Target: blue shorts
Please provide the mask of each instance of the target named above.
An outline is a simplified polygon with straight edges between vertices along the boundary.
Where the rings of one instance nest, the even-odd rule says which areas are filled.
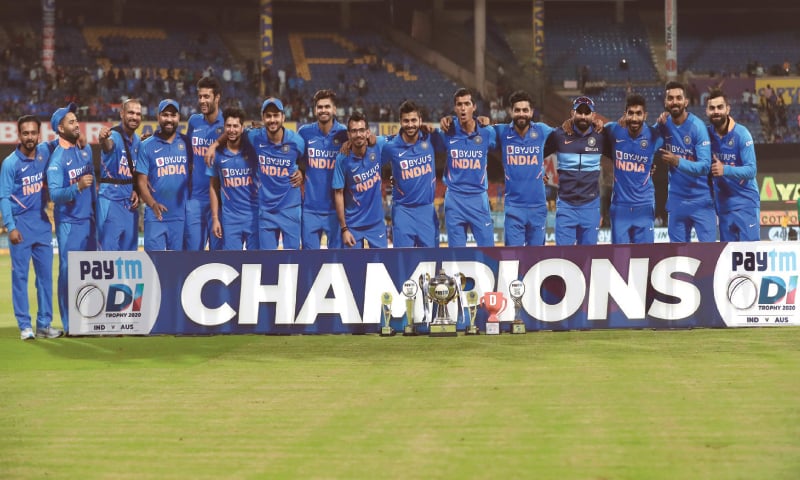
[[[760,208],[753,208],[751,209],[742,209],[724,213],[719,215],[719,229],[720,241],[728,242],[745,241],[760,241]]]
[[[144,249],[147,251],[182,250],[184,246],[184,242],[185,222],[181,220],[165,221],[151,220],[144,223]]]
[[[222,241],[224,250],[258,250],[259,248],[258,220],[255,214],[250,218],[222,216],[222,221],[223,235]]]
[[[546,204],[527,207],[511,206],[506,203],[505,210],[504,230],[505,236],[504,244],[507,246],[542,246],[545,242],[547,208]]]
[[[337,216],[335,212],[324,213],[310,212],[303,210],[302,215],[302,243],[303,249],[319,249],[321,246],[321,240],[323,233],[327,236],[327,248],[341,248],[341,233]]]
[[[394,248],[415,247],[426,247],[430,248],[439,247],[439,222],[434,205],[406,206],[395,203],[392,208],[392,226],[393,244]]]
[[[560,199],[557,202],[555,229],[556,245],[596,245],[597,243],[600,220],[600,201],[599,197],[586,204],[575,206]]]
[[[114,200],[103,197],[98,197],[97,204],[97,220],[98,250],[111,251],[134,251],[138,249],[138,210],[131,210],[129,200]]]
[[[223,240],[218,238],[211,233],[213,222],[211,216],[210,202],[209,199],[195,199],[193,198],[186,201],[185,235],[183,248],[188,251],[194,251],[205,250],[207,242],[210,250],[221,250],[223,246]]]
[[[68,315],[69,310],[68,293],[68,254],[72,251],[96,251],[96,234],[94,218],[92,218],[80,223],[56,223],[56,233],[59,249],[59,257],[58,290],[57,288],[58,301],[63,327],[66,333],[69,331],[69,326]]]
[[[51,325],[52,317],[52,272],[53,256],[51,224],[37,215],[28,214],[15,217],[16,223],[16,228],[22,236],[23,241],[15,245],[9,242],[9,251],[11,259],[12,299],[13,310],[20,330],[27,328],[32,328],[28,290],[28,280],[31,259],[33,262],[38,310],[36,320],[37,329],[46,328]]]
[[[687,203],[676,209],[669,211],[668,220],[668,233],[671,242],[682,242],[686,243],[691,241],[691,231],[694,227],[699,242],[715,242],[717,239],[717,216],[710,197],[708,201],[701,204],[693,204]]]
[[[388,248],[388,243],[386,233],[386,226],[383,220],[369,227],[350,227],[349,230],[354,237],[356,242],[353,248],[364,248],[364,240],[370,248]]]
[[[654,205],[633,206],[623,205],[619,205],[612,203],[610,207],[611,231],[613,244],[625,244],[632,243],[636,244],[649,243],[654,243]]]
[[[488,196],[486,192],[478,194],[460,194],[448,189],[445,195],[445,220],[448,237],[448,247],[462,247],[467,245],[467,227],[471,228],[473,235],[478,246],[485,247],[494,246],[494,228],[489,206]]]
[[[280,239],[282,238],[284,249],[300,249],[301,209],[299,205],[294,207],[285,208],[274,212],[260,211],[258,222],[259,248],[263,250],[274,250],[278,248]]]

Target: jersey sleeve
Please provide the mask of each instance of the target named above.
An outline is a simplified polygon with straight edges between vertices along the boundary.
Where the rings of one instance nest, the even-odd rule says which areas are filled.
[[[345,185],[343,171],[342,166],[343,162],[347,157],[342,154],[337,154],[332,177],[332,189],[343,189]]]
[[[0,214],[2,214],[3,222],[9,232],[15,229],[15,221],[13,216],[10,197],[13,193],[15,179],[14,168],[16,161],[13,156],[8,156],[0,169]]]
[[[725,165],[723,169],[724,176],[736,179],[750,179],[755,178],[757,169],[754,142],[750,133],[743,129],[738,137],[739,145],[739,154],[742,164],[741,166]]]
[[[708,174],[710,170],[711,162],[710,140],[706,128],[694,128],[694,141],[695,161],[693,162],[681,157],[677,168],[681,171],[696,176],[704,176]]]
[[[48,188],[52,201],[57,204],[63,204],[74,200],[77,192],[77,183],[72,185],[68,184],[64,185],[64,173],[62,163],[63,155],[58,155],[55,159],[51,159],[47,172],[47,178]]]

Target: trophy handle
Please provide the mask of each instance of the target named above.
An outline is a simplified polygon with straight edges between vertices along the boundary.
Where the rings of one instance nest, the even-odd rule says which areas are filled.
[[[508,303],[508,298],[507,300],[504,296],[502,306],[498,313],[498,315],[505,311],[506,308]]]

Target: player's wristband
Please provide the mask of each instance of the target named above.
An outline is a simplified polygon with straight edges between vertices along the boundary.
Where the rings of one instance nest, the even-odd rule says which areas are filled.
[[[341,227],[341,233],[343,234],[348,231],[349,231],[349,227],[348,226],[345,226]]]

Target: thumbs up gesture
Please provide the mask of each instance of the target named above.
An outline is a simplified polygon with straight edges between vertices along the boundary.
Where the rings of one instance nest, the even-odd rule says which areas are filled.
[[[716,155],[713,155],[712,158],[711,172],[713,176],[718,177],[723,176],[724,172],[724,164],[720,161]]]

